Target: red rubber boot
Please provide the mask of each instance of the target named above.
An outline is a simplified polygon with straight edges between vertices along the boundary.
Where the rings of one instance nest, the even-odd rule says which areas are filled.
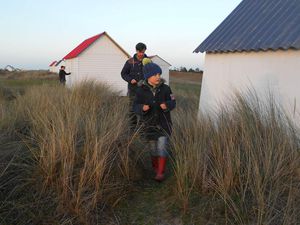
[[[158,163],[159,157],[157,156],[152,156],[151,159],[152,163],[152,167],[155,172],[156,174],[158,170],[158,165],[159,161]]]
[[[166,162],[167,158],[165,157],[159,157],[158,164],[158,170],[155,178],[154,179],[159,182],[163,181],[165,178],[164,174],[166,165]]]

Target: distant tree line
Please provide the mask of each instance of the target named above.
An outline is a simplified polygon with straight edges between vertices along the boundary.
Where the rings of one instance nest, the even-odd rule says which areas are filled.
[[[169,70],[171,71],[186,72],[202,73],[204,72],[198,68],[193,69],[193,68],[188,69],[185,67],[178,67],[180,68],[175,67]]]

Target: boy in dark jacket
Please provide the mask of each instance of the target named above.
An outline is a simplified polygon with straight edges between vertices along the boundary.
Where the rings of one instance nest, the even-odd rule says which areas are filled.
[[[146,49],[147,49],[145,44],[143,43],[138,43],[136,46],[136,54],[131,58],[127,60],[121,72],[121,76],[123,80],[125,80],[128,84],[128,92],[129,100],[130,116],[131,128],[135,128],[137,121],[137,120],[136,116],[132,110],[134,98],[135,98],[137,87],[138,89],[138,82],[142,80],[143,80],[143,67],[142,60],[146,57],[147,57],[145,53]]]
[[[133,108],[135,113],[141,116],[141,121],[143,125],[145,137],[149,142],[149,146],[151,149],[151,154],[152,166],[156,173],[155,180],[160,181],[164,181],[164,174],[168,152],[167,151],[168,138],[171,134],[172,123],[171,118],[170,111],[174,109],[176,105],[175,99],[169,86],[165,84],[161,77],[162,70],[156,63],[150,63],[145,65],[143,70],[144,74],[144,82],[137,90]]]
[[[65,85],[66,81],[66,80],[65,76],[68,75],[72,74],[70,73],[66,73],[65,70],[65,66],[61,66],[59,73],[59,79],[61,84]]]

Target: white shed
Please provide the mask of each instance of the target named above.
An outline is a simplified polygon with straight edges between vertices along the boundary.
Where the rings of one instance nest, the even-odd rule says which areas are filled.
[[[55,65],[57,62],[58,61],[53,61],[49,66],[49,71],[54,73],[55,71]]]
[[[66,83],[68,87],[70,87],[79,83],[82,81],[89,80],[99,81],[107,84],[111,86],[113,90],[119,91],[121,96],[126,96],[127,92],[127,84],[121,77],[120,73],[127,59],[131,56],[122,48],[105,32],[103,32],[84,41],[64,57],[66,69],[67,72],[71,72],[72,74],[66,77]]]
[[[8,65],[3,69],[10,72],[16,71],[19,70],[10,65]]]
[[[153,55],[155,56],[149,56],[149,57],[152,61],[153,62],[157,64],[161,67],[162,71],[162,78],[164,78],[165,79],[167,84],[169,84],[169,69],[171,65],[171,64],[164,60],[160,57],[157,55]]]
[[[219,102],[227,104],[229,100],[228,96],[232,94],[233,90],[243,91],[247,88],[254,88],[261,99],[264,98],[269,90],[274,93],[285,110],[293,115],[297,115],[296,111],[300,112],[300,30],[300,0],[266,0],[262,1],[250,0],[243,0],[237,7],[199,46],[194,52],[206,52],[205,59],[201,94],[200,97],[200,111],[205,113],[209,112],[211,108],[215,109]]]

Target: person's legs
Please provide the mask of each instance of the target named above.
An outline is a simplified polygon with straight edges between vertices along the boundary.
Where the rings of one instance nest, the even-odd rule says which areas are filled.
[[[66,81],[61,79],[60,82],[62,85],[65,85]]]
[[[150,152],[152,167],[155,172],[156,174],[158,170],[158,160],[159,158],[157,148],[157,141],[153,140],[150,140],[149,142]]]
[[[168,152],[167,151],[168,138],[166,136],[162,136],[158,138],[157,145],[157,151],[159,156],[158,161],[158,166],[157,173],[155,179],[155,180],[159,181],[163,181],[165,177],[164,176],[164,175],[166,164]]]
[[[129,122],[130,130],[133,131],[136,129],[137,123],[138,121],[137,116],[133,110],[133,106],[135,97],[135,95],[130,95],[129,93]]]

